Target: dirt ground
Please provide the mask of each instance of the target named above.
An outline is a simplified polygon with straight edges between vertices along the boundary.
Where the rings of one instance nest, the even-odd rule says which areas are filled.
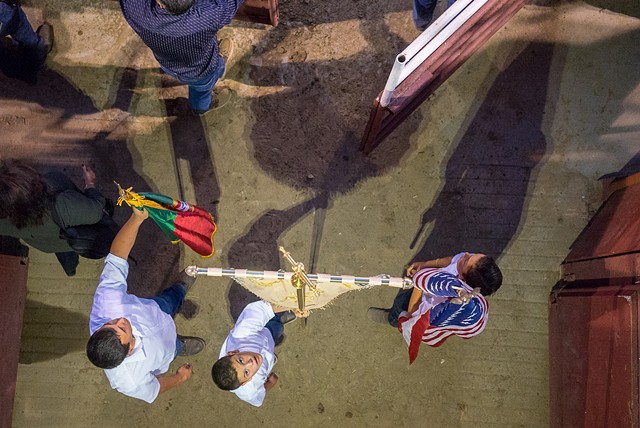
[[[537,1],[524,8],[367,158],[357,151],[372,101],[384,85],[394,57],[416,37],[408,0],[366,1],[280,0],[280,25],[276,28],[235,22],[220,33],[236,45],[225,84],[236,92],[232,103],[199,119],[186,111],[186,88],[160,72],[151,54],[122,18],[117,1],[35,1],[25,5],[34,27],[45,18],[55,27],[56,45],[35,86],[0,76],[0,155],[27,159],[42,170],[63,169],[80,183],[80,163],[91,163],[104,193],[115,199],[113,180],[139,191],[149,190],[190,200],[215,214],[219,227],[214,258],[202,260],[189,250],[169,244],[153,224],[145,224],[133,254],[139,263],[131,268],[130,291],[143,297],[158,293],[186,264],[272,270],[285,267],[276,250],[282,244],[313,272],[362,275],[399,274],[409,261],[450,255],[466,249],[495,256],[506,277],[502,289],[491,298],[488,328],[469,342],[454,337],[439,349],[424,349],[411,367],[401,336],[391,328],[369,322],[367,307],[390,305],[396,291],[382,288],[345,294],[325,310],[314,312],[306,325],[287,325],[287,341],[277,350],[279,383],[258,409],[214,387],[208,372],[241,307],[256,298],[231,281],[201,278],[191,292],[188,316],[175,319],[180,333],[205,337],[207,349],[192,359],[194,377],[149,405],[113,392],[102,372],[91,366],[84,355],[92,297],[101,269],[100,262],[83,260],[75,278],[67,279],[53,256],[32,250],[14,417],[14,427],[149,426],[271,427],[548,426],[547,295],[558,278],[558,267],[572,243],[602,201],[601,175],[631,168],[640,154],[640,93],[637,62],[640,52],[640,5],[635,1]],[[129,212],[121,207],[115,215],[123,222]]]

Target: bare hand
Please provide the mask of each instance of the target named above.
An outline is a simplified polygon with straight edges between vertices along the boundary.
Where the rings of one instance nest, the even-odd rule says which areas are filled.
[[[142,221],[148,218],[149,215],[147,210],[145,208],[141,208],[141,209],[135,207],[131,207],[132,209],[132,217],[138,218],[138,219]]]
[[[278,377],[275,373],[271,373],[267,379],[264,385],[266,390],[268,391],[269,390],[274,386],[276,385],[278,381]]]
[[[192,366],[190,363],[186,363],[181,366],[177,369],[176,374],[180,376],[183,382],[190,378],[192,374]]]
[[[310,315],[310,311],[308,310],[301,311],[299,308],[295,308],[292,310],[296,317],[297,318],[306,318]]]
[[[406,272],[407,277],[411,277],[422,268],[422,262],[414,262],[407,267]]]
[[[455,304],[459,304],[461,305],[469,302],[470,301],[479,294],[480,294],[480,288],[474,288],[473,291],[469,292],[463,289],[456,290],[457,293],[459,297],[451,299],[451,302]]]
[[[85,189],[95,187],[96,174],[95,173],[90,166],[83,164],[82,163],[83,177],[85,184]]]

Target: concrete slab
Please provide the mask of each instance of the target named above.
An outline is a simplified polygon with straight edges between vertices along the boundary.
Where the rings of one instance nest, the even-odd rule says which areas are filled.
[[[229,281],[201,279],[189,296],[201,309],[194,319],[176,319],[180,333],[205,336],[208,348],[193,359],[194,377],[149,405],[112,392],[102,372],[92,367],[84,355],[91,298],[101,269],[100,262],[83,260],[75,278],[66,277],[53,256],[31,251],[30,273],[13,423],[17,427],[52,426],[247,426],[262,425],[337,426],[544,426],[548,424],[547,296],[570,245],[601,201],[600,175],[619,170],[638,153],[640,90],[636,73],[640,42],[640,11],[634,2],[625,2],[617,13],[599,8],[600,2],[550,2],[553,6],[527,6],[367,159],[356,151],[371,101],[384,84],[394,56],[417,35],[411,24],[409,2],[318,1],[280,4],[281,25],[274,29],[235,24],[223,31],[236,42],[236,55],[225,83],[237,92],[233,102],[201,119],[185,115],[186,89],[159,72],[153,57],[121,18],[116,2],[33,2],[56,29],[57,44],[35,87],[0,77],[1,155],[27,159],[43,170],[62,167],[79,182],[81,163],[89,162],[97,172],[99,185],[111,198],[116,195],[110,181],[187,198],[214,212],[219,220],[215,257],[202,261],[193,253],[168,243],[152,224],[145,225],[134,255],[140,263],[132,269],[130,291],[150,296],[167,284],[184,264],[276,269],[281,266],[276,247],[280,243],[306,264],[315,248],[315,271],[369,275],[398,274],[409,260],[447,255],[462,250],[485,251],[497,257],[506,279],[502,289],[491,299],[487,331],[470,341],[452,339],[439,349],[424,349],[411,368],[399,333],[366,320],[366,308],[391,303],[395,290],[379,289],[343,295],[326,310],[314,313],[307,326],[287,325],[287,341],[278,352],[280,382],[259,410],[214,387],[209,369],[237,313],[252,297]]]

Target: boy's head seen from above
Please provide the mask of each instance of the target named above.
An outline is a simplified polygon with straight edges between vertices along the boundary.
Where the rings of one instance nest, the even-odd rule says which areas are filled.
[[[234,390],[250,381],[260,368],[263,362],[263,357],[258,353],[247,351],[234,350],[227,353],[227,356],[221,358],[212,366],[212,377],[214,382],[220,389],[227,390]]]

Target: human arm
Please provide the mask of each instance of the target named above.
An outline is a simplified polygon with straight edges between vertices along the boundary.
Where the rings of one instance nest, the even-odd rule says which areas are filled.
[[[230,336],[237,338],[247,337],[262,330],[270,319],[275,316],[272,305],[264,301],[260,300],[260,301],[253,302],[245,307],[238,318],[234,327],[230,332]]]
[[[421,289],[417,288],[413,288],[412,292],[408,306],[407,312],[410,314],[414,313],[418,308],[421,302],[422,298],[423,292]]]
[[[95,173],[90,166],[82,164],[84,165],[81,166],[83,173],[83,177],[85,184],[84,189],[86,190],[91,188],[95,188],[96,173],[95,175]]]
[[[278,381],[278,377],[275,373],[271,373],[267,379],[264,384],[265,389],[267,392],[273,388],[277,383]]]
[[[132,248],[135,243],[140,226],[145,219],[148,218],[148,212],[143,208],[142,210],[132,207],[132,214],[130,218],[120,230],[112,242],[110,253],[127,261],[127,259]]]
[[[453,260],[454,256],[449,256],[447,257],[439,258],[432,260],[421,262],[414,262],[410,264],[407,268],[406,272],[407,276],[411,277],[417,272],[422,269],[429,268],[442,268],[448,266]]]
[[[192,372],[192,368],[191,364],[184,364],[179,367],[174,375],[158,377],[157,378],[160,384],[159,395],[174,387],[184,382],[191,377]]]

